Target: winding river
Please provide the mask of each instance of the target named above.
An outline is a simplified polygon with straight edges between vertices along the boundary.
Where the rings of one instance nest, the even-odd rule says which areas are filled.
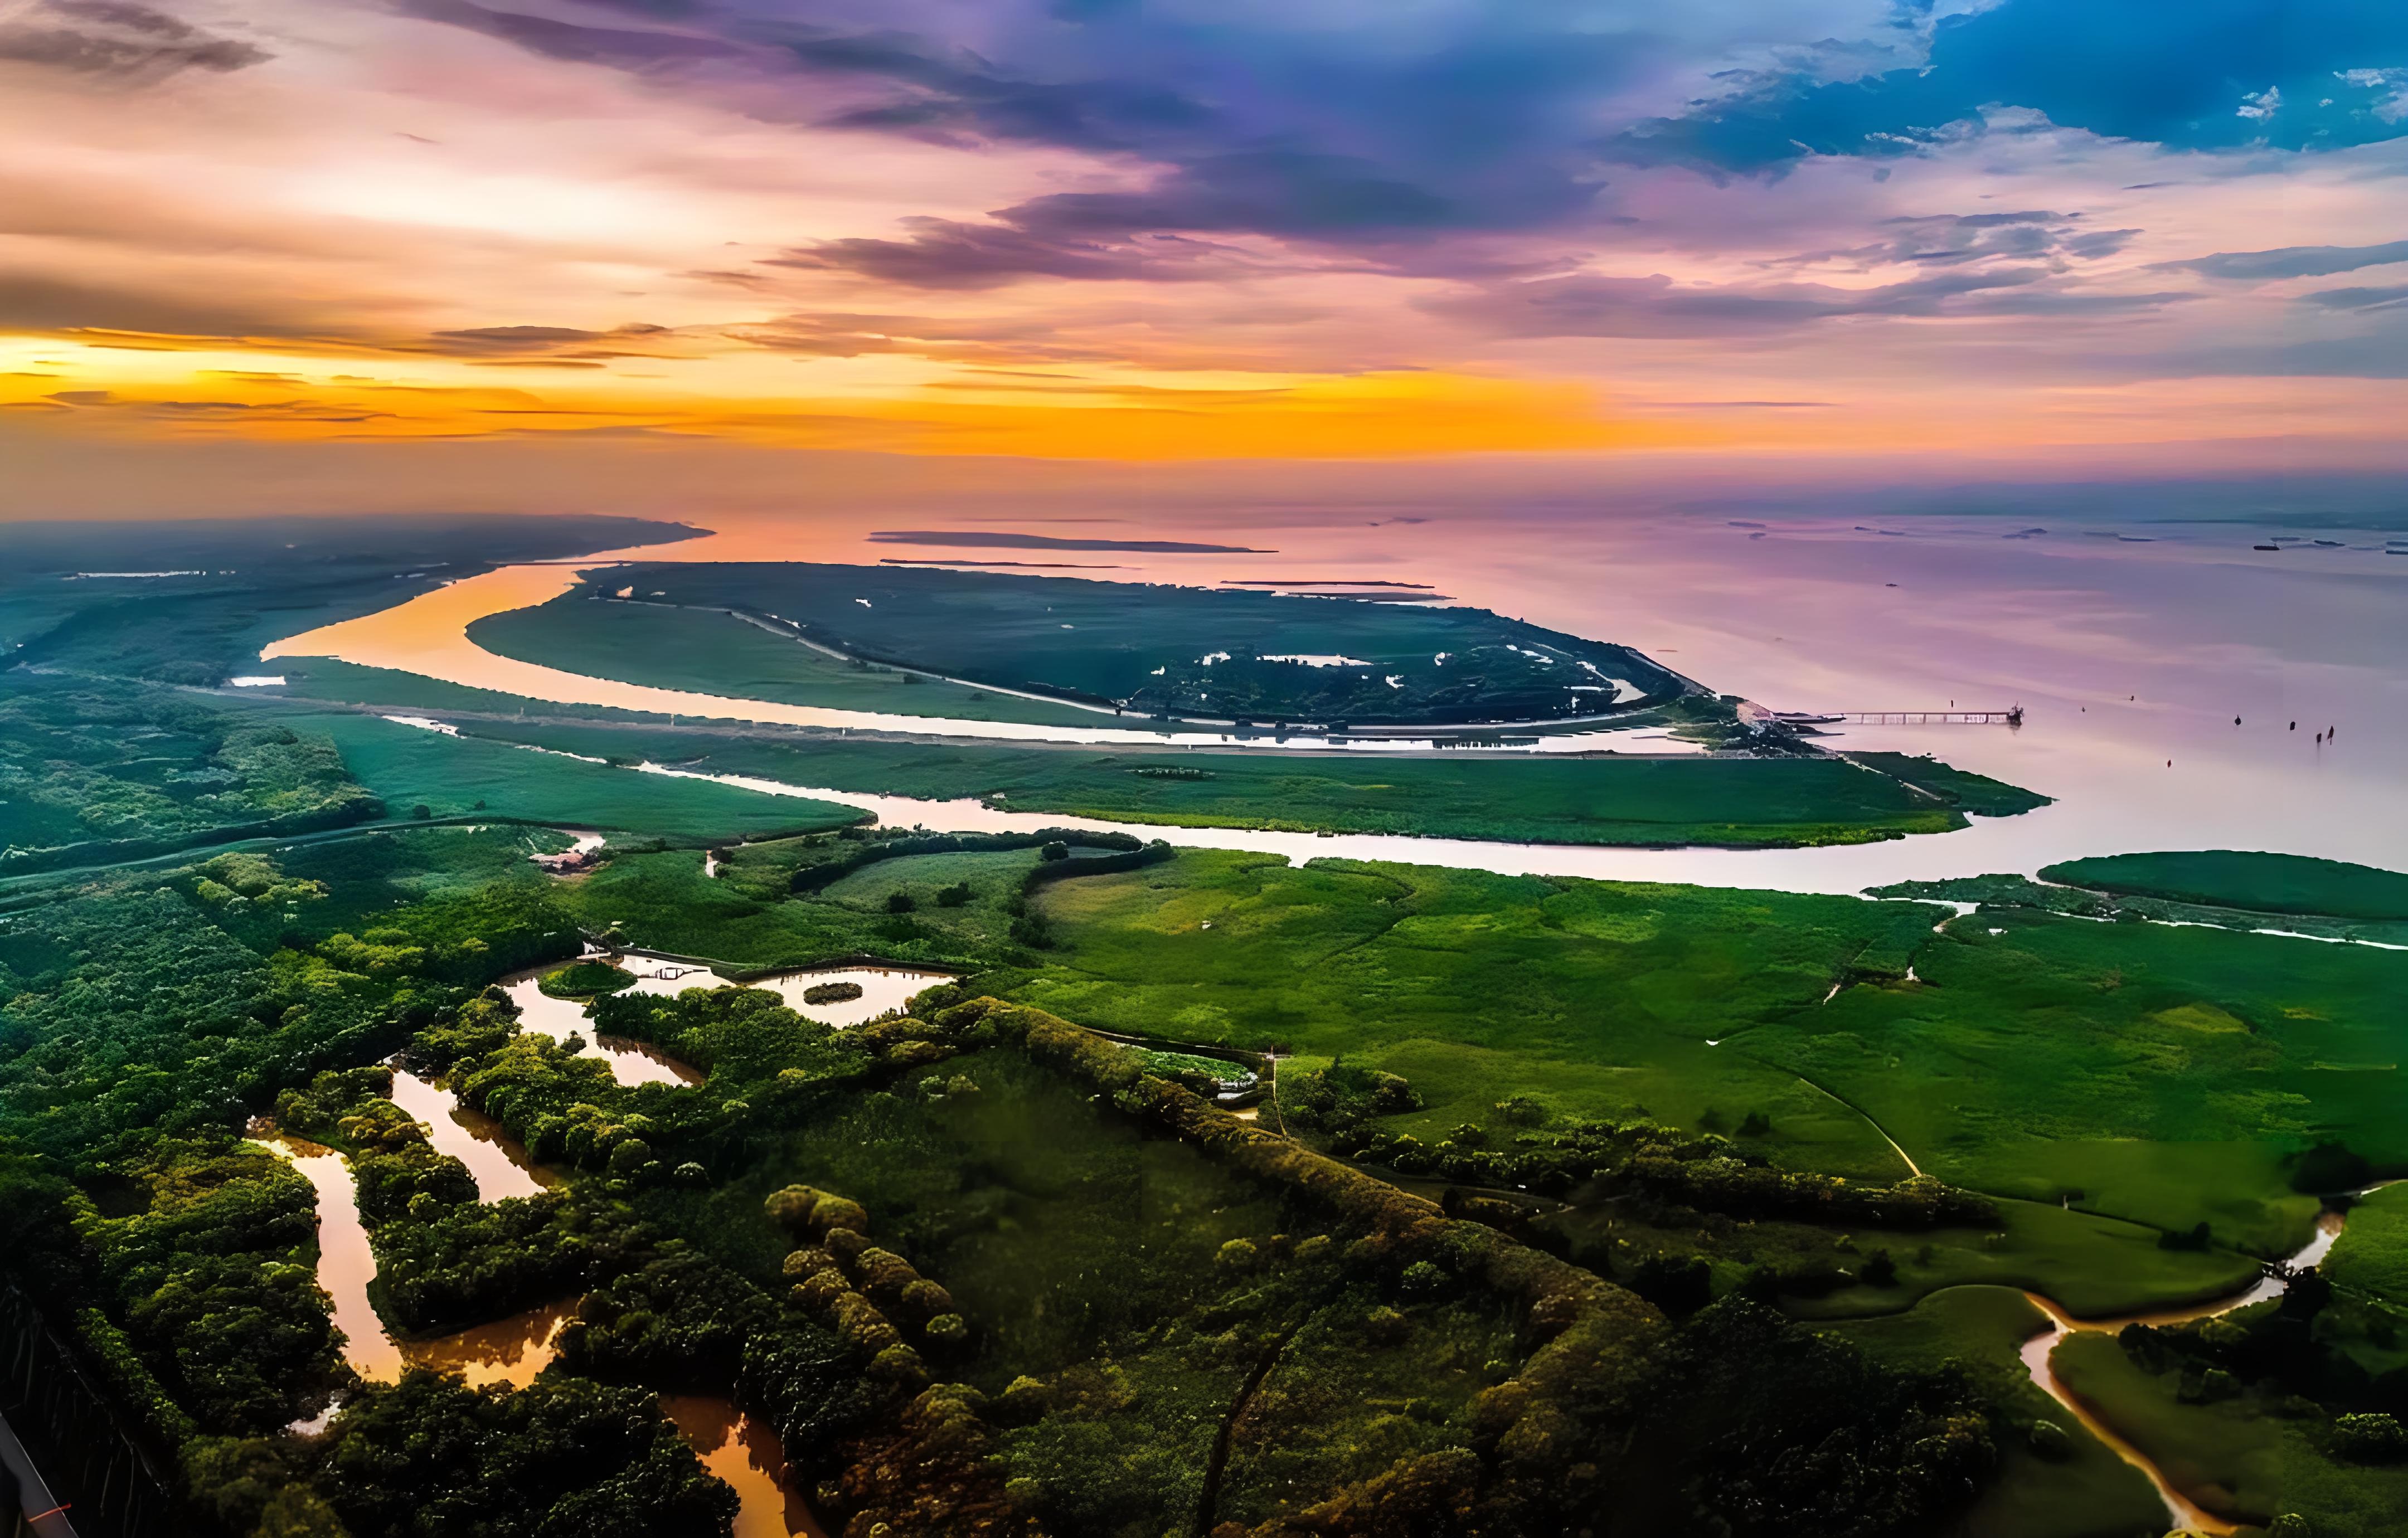
[[[496,1384],[525,1388],[552,1361],[560,1331],[583,1300],[561,1299],[516,1316],[438,1337],[406,1339],[390,1334],[370,1295],[378,1266],[347,1158],[336,1148],[263,1127],[251,1142],[287,1161],[310,1183],[317,1196],[320,1285],[329,1293],[347,1363],[366,1381],[392,1384],[410,1366],[456,1376],[472,1388]],[[783,1453],[775,1432],[723,1397],[665,1395],[662,1408],[707,1468],[735,1489],[740,1503],[733,1538],[824,1538],[825,1530],[788,1481]],[[429,1129],[432,1145],[467,1166],[482,1202],[531,1196],[557,1183],[497,1122],[465,1105],[444,1086],[394,1065],[392,1099]],[[863,997],[832,1006],[809,1006],[811,1016],[840,1028],[875,1018],[945,975],[901,968],[849,968],[792,972],[761,981],[799,1007],[803,988],[825,981],[853,981],[864,986]],[[522,1010],[521,1028],[563,1038],[584,1026],[583,1004],[544,996],[533,984],[538,970],[505,981]],[[691,1084],[704,1076],[641,1044],[597,1038],[621,1083]],[[622,958],[638,970],[640,990],[663,993],[722,983],[710,971],[643,958]],[[338,1406],[291,1428],[303,1435],[323,1431]]]
[[[2220,1538],[2238,1531],[2241,1524],[2207,1511],[2178,1489],[2154,1461],[2094,1412],[2056,1374],[2053,1353],[2070,1335],[2079,1332],[2116,1333],[2131,1324],[2168,1328],[2222,1316],[2281,1297],[2286,1281],[2263,1275],[2246,1289],[2199,1304],[2098,1318],[2076,1318],[2043,1295],[2026,1290],[2025,1297],[2050,1319],[2049,1326],[2026,1340],[2019,1352],[2031,1382],[2061,1405],[2115,1455],[2146,1475],[2163,1502],[2175,1531]],[[2346,1212],[2321,1212],[2311,1241],[2286,1259],[2291,1271],[2304,1271],[2319,1264],[2340,1237],[2346,1221]]]
[[[1752,692],[1811,690],[1826,703],[1890,705],[1899,678],[1936,699],[1971,688],[2029,704],[2031,725],[2017,737],[1978,730],[1848,731],[1842,746],[1926,751],[2066,798],[2044,809],[1942,835],[1796,850],[1651,849],[1162,827],[871,794],[647,764],[642,769],[873,811],[883,823],[953,832],[1073,829],[1122,832],[1192,847],[1557,876],[1853,895],[1887,882],[2039,869],[2057,861],[2136,849],[2236,847],[2398,864],[2403,849],[2384,749],[2399,745],[2398,673],[2382,645],[2398,614],[2363,574],[2314,574],[2219,554],[2221,534],[2141,545],[2000,545],[1996,529],[1933,522],[1902,538],[1857,538],[1841,529],[1760,532],[1709,548],[1709,535],[1651,526],[1611,553],[1618,585],[1543,526],[1544,559],[1519,561],[1509,531],[1451,551],[1471,603],[1527,592],[1542,605],[1532,618],[1570,627],[1605,589],[1630,609],[1615,622],[1682,667]],[[574,586],[574,565],[500,568],[368,617],[275,643],[264,657],[325,656],[564,705],[950,739],[1277,748],[1212,735],[876,716],[634,686],[500,658],[466,638],[473,619],[546,601]],[[2199,1507],[2057,1379],[2050,1357],[2071,1333],[2213,1317],[2276,1296],[2282,1284],[2264,1278],[2224,1300],[2130,1317],[2076,1320],[2048,1298],[2027,1294],[2051,1322],[2021,1347],[2032,1381],[2155,1485],[2176,1526],[2220,1536],[2235,1525]],[[691,1443],[746,1495],[745,1538],[803,1529],[744,1484],[778,1462],[733,1414],[673,1408]],[[2318,712],[2348,723],[2349,758],[2268,723]],[[1552,738],[1547,748],[1668,748],[1622,732]],[[744,549],[738,558],[858,559],[812,531],[813,549]],[[590,559],[710,559],[715,539]],[[2340,1234],[2343,1215],[2328,1214],[2292,1265],[2314,1265]],[[339,1321],[366,1308],[365,1282],[353,1301],[334,1287]],[[2252,613],[2270,617],[2264,635],[2225,634]],[[1721,581],[1761,563],[1764,583]],[[332,1213],[331,1185],[299,1157]],[[344,1209],[350,1182],[330,1154]],[[2200,667],[2210,645],[2228,665]],[[1193,580],[1166,570],[1145,579]]]

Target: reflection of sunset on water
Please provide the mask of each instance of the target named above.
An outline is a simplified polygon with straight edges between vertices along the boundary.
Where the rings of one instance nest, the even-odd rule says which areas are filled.
[[[663,1398],[664,1410],[710,1472],[735,1488],[742,1503],[732,1529],[732,1538],[789,1538],[799,1533],[820,1538],[825,1531],[801,1495],[789,1487],[783,1451],[774,1431],[755,1417],[742,1414],[728,1400],[705,1396],[681,1395]]]
[[[504,1382],[515,1388],[526,1387],[552,1360],[557,1335],[582,1300],[566,1298],[517,1316],[449,1335],[408,1342],[398,1347],[407,1363],[461,1377],[471,1388]]]

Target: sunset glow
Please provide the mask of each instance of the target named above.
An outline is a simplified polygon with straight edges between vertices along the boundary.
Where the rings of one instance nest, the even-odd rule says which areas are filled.
[[[11,0],[0,32],[0,433],[101,463],[131,443],[169,460],[208,441],[666,440],[706,463],[708,446],[1069,460],[1323,459],[1502,452],[2033,453],[2066,448],[2262,438],[2261,463],[2386,461],[2401,417],[2403,83],[2395,22],[2362,19],[2266,41],[2169,6],[2082,67],[2025,60],[2021,39],[2052,22],[2046,0],[1906,11],[1856,0],[1668,16],[1654,7],[1507,7],[1457,0],[1387,15],[1343,7],[637,5],[550,1],[136,6]]]

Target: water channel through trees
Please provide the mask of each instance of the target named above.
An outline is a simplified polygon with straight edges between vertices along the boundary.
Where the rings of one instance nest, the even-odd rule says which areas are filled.
[[[582,1300],[566,1298],[507,1318],[439,1337],[404,1338],[389,1331],[372,1298],[377,1262],[348,1161],[337,1150],[263,1125],[252,1141],[286,1161],[312,1185],[318,1201],[319,1282],[332,1299],[334,1324],[343,1333],[345,1360],[364,1380],[391,1384],[411,1366],[454,1374],[472,1387],[501,1383],[523,1388],[553,1360],[557,1337]],[[790,1487],[776,1432],[722,1396],[665,1396],[662,1407],[709,1470],[736,1489],[741,1503],[734,1538],[824,1533],[800,1493]],[[432,1146],[466,1164],[484,1202],[534,1196],[558,1181],[494,1119],[461,1103],[451,1088],[395,1065],[391,1093],[394,1103],[429,1128]],[[704,1075],[642,1044],[587,1036],[583,1004],[543,995],[532,972],[504,981],[522,1011],[521,1028],[564,1040],[573,1033],[595,1042],[621,1084],[695,1084]],[[809,1006],[809,1016],[842,1029],[888,1014],[946,975],[899,968],[846,968],[783,973],[755,982],[800,1008],[804,988],[834,981],[859,984],[863,995],[838,1004]],[[720,987],[724,980],[705,969],[647,958],[622,958],[643,991],[673,995],[686,987]],[[306,1434],[324,1430],[333,1408],[293,1428]]]
[[[518,1316],[436,1338],[397,1338],[384,1325],[370,1295],[377,1264],[347,1161],[339,1150],[265,1128],[254,1141],[290,1162],[316,1189],[319,1215],[319,1280],[333,1301],[334,1324],[345,1334],[345,1360],[366,1380],[392,1383],[410,1365],[448,1373],[475,1387],[496,1383],[524,1387],[553,1360],[556,1337],[581,1300],[562,1299]],[[734,1538],[822,1533],[801,1493],[791,1488],[776,1433],[722,1396],[665,1396],[663,1408],[708,1469],[737,1490],[741,1503]],[[2176,1530],[2221,1538],[2238,1526],[2186,1497],[2147,1456],[2096,1415],[2058,1378],[2050,1361],[2057,1346],[2077,1332],[2116,1332],[2130,1323],[2172,1328],[2279,1298],[2285,1279],[2270,1273],[2241,1291],[2193,1305],[2111,1317],[2078,1319],[2044,1295],[2025,1294],[2051,1321],[2020,1348],[2030,1379],[2116,1455],[2150,1478]],[[483,1202],[532,1196],[557,1183],[497,1122],[460,1102],[452,1089],[394,1066],[394,1102],[431,1130],[431,1143],[467,1166]],[[546,996],[537,986],[540,969],[506,978],[502,985],[521,1010],[520,1028],[565,1041],[573,1035],[595,1044],[622,1085],[698,1083],[703,1075],[646,1044],[591,1035],[582,1003]],[[855,982],[863,996],[836,1004],[808,1006],[810,1017],[844,1029],[889,1013],[943,975],[899,967],[803,970],[755,981],[801,1009],[803,989],[829,982]],[[706,968],[655,958],[618,956],[612,960],[638,975],[637,990],[666,995],[724,982]],[[2308,1244],[2286,1259],[2286,1275],[2316,1266],[2338,1238],[2347,1215],[2328,1211]],[[294,1429],[314,1433],[331,1418],[331,1411]]]

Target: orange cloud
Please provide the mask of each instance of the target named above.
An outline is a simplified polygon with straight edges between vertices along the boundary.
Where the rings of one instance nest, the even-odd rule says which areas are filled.
[[[1040,392],[1019,381],[960,377],[862,395],[732,398],[724,393],[675,394],[643,379],[571,377],[557,387],[402,382],[339,374],[312,380],[290,368],[224,369],[112,369],[85,356],[70,382],[52,376],[0,378],[0,413],[36,416],[64,430],[172,438],[233,437],[265,441],[512,437],[568,434],[718,438],[775,447],[1131,461],[1239,458],[1361,458],[1455,453],[1662,448],[1702,441],[1701,430],[1684,421],[1614,421],[1584,386],[1438,373],[1050,379]]]

